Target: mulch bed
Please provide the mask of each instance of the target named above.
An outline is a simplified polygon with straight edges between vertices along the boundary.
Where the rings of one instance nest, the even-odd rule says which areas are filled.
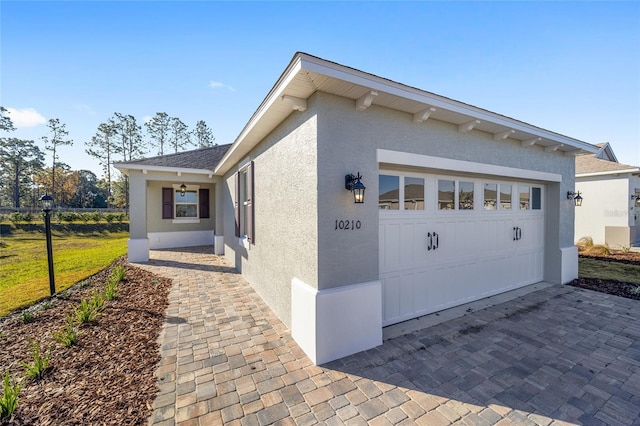
[[[579,278],[568,284],[573,286],[597,291],[636,300],[640,300],[640,293],[637,292],[638,285],[611,280],[607,280],[591,278]],[[609,255],[593,254],[581,253],[580,256],[592,258],[598,260],[636,265],[640,265],[640,252],[630,252],[616,251]]]
[[[0,319],[0,375],[9,370],[13,377],[23,377],[24,369],[20,362],[30,362],[29,347],[30,339],[38,339],[43,349],[52,349],[51,361],[43,379],[36,381],[24,381],[19,397],[18,408],[11,418],[0,420],[1,425],[84,425],[88,424],[115,425],[145,424],[151,413],[151,405],[157,389],[154,373],[160,358],[157,340],[163,324],[171,281],[127,264],[124,256],[106,270],[64,292],[68,297],[56,297],[48,301],[52,306],[36,311],[34,322],[26,324],[20,320],[21,311]],[[80,327],[78,343],[68,349],[53,340],[52,333],[63,328],[66,318],[82,299],[91,297],[91,293],[102,288],[115,265],[125,265],[127,271],[117,299],[106,303],[106,308],[97,322]],[[628,292],[634,285],[616,282],[581,278],[573,281],[571,285],[640,300],[639,296]],[[602,260],[640,264],[640,253],[617,252],[609,256],[591,256]]]
[[[0,375],[8,370],[13,378],[25,376],[21,362],[31,362],[30,339],[38,340],[43,351],[51,349],[51,360],[43,378],[39,380],[23,380],[17,408],[12,417],[0,420],[0,424],[23,425],[80,425],[93,424],[118,425],[145,424],[151,413],[151,405],[157,389],[154,371],[160,359],[157,339],[162,327],[171,281],[127,264],[125,256],[105,270],[48,301],[51,306],[40,305],[40,310],[35,310],[35,321],[25,324],[20,318],[21,312],[16,312],[0,320]],[[64,327],[66,318],[82,300],[90,298],[93,292],[102,290],[112,268],[117,265],[126,265],[125,279],[120,283],[118,299],[105,302],[105,310],[96,322],[83,325],[78,328],[78,344],[67,348],[55,341],[52,335]]]

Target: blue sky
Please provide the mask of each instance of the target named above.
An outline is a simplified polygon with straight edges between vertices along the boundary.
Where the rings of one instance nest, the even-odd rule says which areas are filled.
[[[98,164],[84,153],[84,144],[114,112],[136,115],[140,123],[160,110],[177,117],[193,128],[197,120],[205,119],[220,144],[232,142],[298,50],[505,115],[591,143],[610,142],[621,163],[640,165],[640,2],[179,2],[127,1],[105,2],[14,2],[0,1],[0,105],[12,109],[12,117],[21,123],[13,136],[37,140],[48,132],[43,119],[58,118],[66,125],[75,146],[61,148],[61,159],[75,169],[89,169],[101,175]]]

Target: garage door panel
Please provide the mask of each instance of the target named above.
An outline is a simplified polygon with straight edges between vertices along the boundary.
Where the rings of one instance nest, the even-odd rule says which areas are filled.
[[[522,211],[518,209],[485,211],[478,202],[474,211],[436,211],[434,198],[430,209],[425,197],[425,211],[421,213],[398,211],[380,213],[380,277],[383,288],[383,324],[388,325],[476,300],[542,280],[544,269],[544,215],[542,210]],[[425,175],[426,188],[435,190],[437,177]],[[476,188],[484,187],[476,180]],[[513,206],[519,205],[515,202],[515,188]]]

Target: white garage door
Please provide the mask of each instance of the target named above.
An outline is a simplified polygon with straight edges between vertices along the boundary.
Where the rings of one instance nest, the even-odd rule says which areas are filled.
[[[544,230],[544,184],[471,177],[380,171],[380,226],[379,231],[380,275],[383,291],[383,325],[389,325],[448,308],[543,280]]]

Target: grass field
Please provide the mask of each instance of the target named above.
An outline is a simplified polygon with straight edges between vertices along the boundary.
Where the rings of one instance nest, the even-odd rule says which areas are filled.
[[[612,280],[640,285],[640,266],[631,264],[627,264],[616,262],[610,262],[582,257],[579,260],[579,274],[581,278],[592,278]]]
[[[21,307],[27,306],[40,299],[49,296],[49,283],[46,244],[43,224],[0,224],[0,316],[4,316],[11,311]],[[128,224],[79,224],[52,224],[53,255],[56,289],[59,292],[105,268],[115,259],[127,253]]]

